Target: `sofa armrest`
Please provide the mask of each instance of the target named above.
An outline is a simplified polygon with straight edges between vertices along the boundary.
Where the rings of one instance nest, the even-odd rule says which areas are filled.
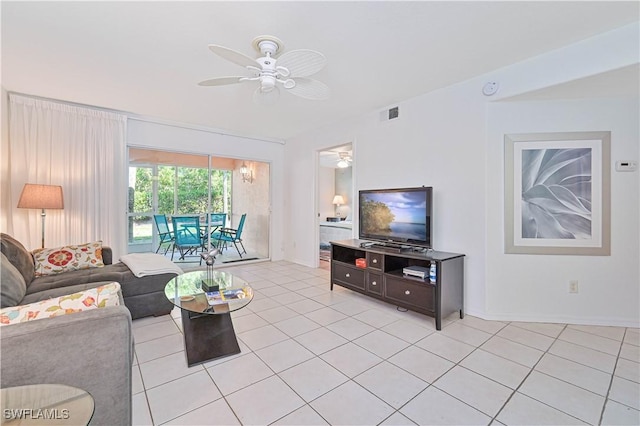
[[[112,250],[111,248],[107,246],[103,246],[102,249],[102,253],[103,261],[104,265],[111,265],[113,262],[113,255]]]
[[[96,309],[50,318],[3,326],[0,331],[0,383],[2,388],[38,383],[63,384],[83,389],[93,396],[95,403],[95,410],[91,425],[100,425],[132,424],[132,391],[131,376],[133,349],[130,313],[124,305]]]

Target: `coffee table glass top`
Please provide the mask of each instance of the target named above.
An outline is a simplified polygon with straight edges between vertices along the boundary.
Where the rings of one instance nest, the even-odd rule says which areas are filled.
[[[227,272],[213,270],[208,276],[207,271],[195,271],[182,274],[169,281],[165,288],[165,295],[172,303],[181,309],[196,313],[215,314],[222,314],[238,310],[249,304],[253,298],[253,290],[246,281]],[[218,287],[218,293],[212,292],[204,292],[203,283]]]

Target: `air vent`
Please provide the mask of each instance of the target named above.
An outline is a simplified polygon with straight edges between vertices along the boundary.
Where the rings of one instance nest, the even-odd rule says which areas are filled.
[[[380,121],[382,122],[386,122],[392,120],[398,119],[399,117],[399,107],[397,106],[384,110],[380,111]]]

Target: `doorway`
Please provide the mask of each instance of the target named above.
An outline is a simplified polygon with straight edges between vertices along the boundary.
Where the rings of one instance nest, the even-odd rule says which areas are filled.
[[[167,242],[163,247],[153,215],[164,215],[171,224],[171,217],[184,215],[199,216],[204,224],[210,213],[225,214],[225,228],[238,229],[242,216],[246,214],[241,233],[242,245],[246,250],[237,251],[234,244],[228,244],[216,264],[269,258],[270,200],[270,163],[204,155],[183,153],[129,147],[128,228],[128,252],[166,252],[171,256],[172,249]],[[190,261],[199,263],[199,258],[195,255]],[[211,235],[209,227],[206,232]]]
[[[353,238],[353,220],[352,213],[354,208],[353,161],[353,150],[352,143],[346,144],[318,151],[317,180],[317,254],[318,266],[327,270],[330,257],[330,242]]]

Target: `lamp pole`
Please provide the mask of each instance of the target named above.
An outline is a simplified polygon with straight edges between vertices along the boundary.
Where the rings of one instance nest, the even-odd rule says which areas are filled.
[[[45,249],[45,223],[46,213],[44,207],[41,212],[42,230],[41,244],[41,248]]]

